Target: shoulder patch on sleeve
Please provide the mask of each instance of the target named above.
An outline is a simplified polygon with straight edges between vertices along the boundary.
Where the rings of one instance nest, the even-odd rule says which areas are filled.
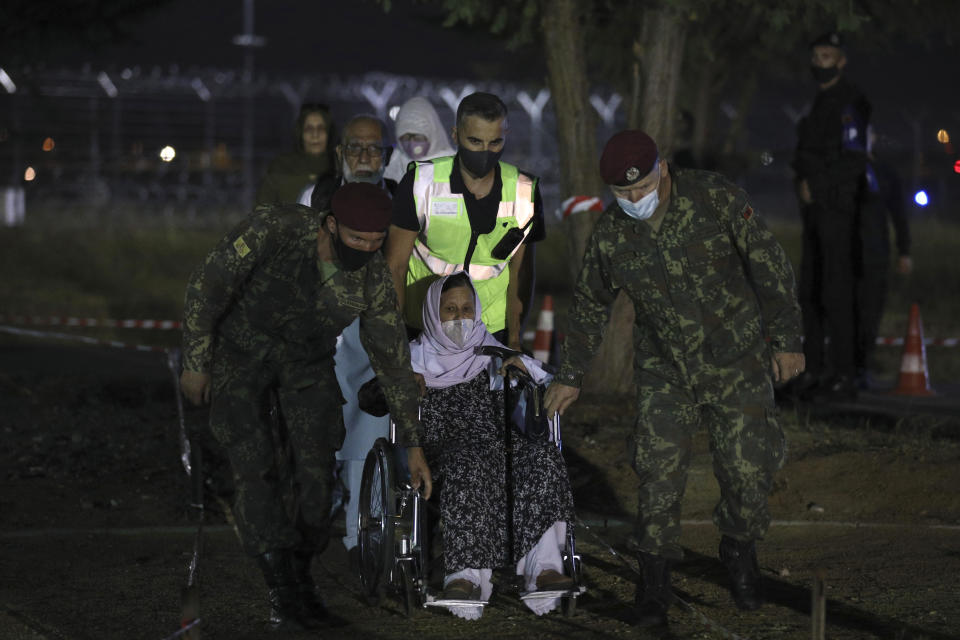
[[[746,220],[750,220],[752,217],[754,212],[753,208],[748,204],[741,212],[742,217]]]
[[[233,243],[233,246],[238,255],[242,258],[249,254],[251,250],[250,249],[245,242],[242,236],[236,239]]]

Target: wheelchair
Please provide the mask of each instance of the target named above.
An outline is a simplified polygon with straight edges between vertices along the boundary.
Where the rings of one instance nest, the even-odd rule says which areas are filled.
[[[360,489],[358,517],[359,574],[363,594],[370,605],[380,605],[387,591],[399,596],[405,613],[409,617],[419,610],[428,607],[485,606],[487,601],[454,601],[440,599],[441,590],[430,586],[430,548],[427,523],[428,505],[418,490],[413,489],[407,480],[405,465],[398,460],[395,425],[391,420],[389,438],[378,438],[366,457]],[[582,561],[576,550],[575,533],[572,526],[568,528],[562,556],[565,574],[573,580],[574,586],[568,590],[519,593],[521,599],[560,598],[564,615],[575,614],[577,598],[587,589],[582,585]],[[527,411],[542,412],[540,390],[526,373],[515,367],[508,367],[507,377],[516,380],[519,388],[536,389],[532,394],[528,394]],[[504,360],[521,352],[490,345],[476,348],[477,354],[497,357]],[[549,434],[544,435],[558,447],[562,447],[558,414],[549,423]]]

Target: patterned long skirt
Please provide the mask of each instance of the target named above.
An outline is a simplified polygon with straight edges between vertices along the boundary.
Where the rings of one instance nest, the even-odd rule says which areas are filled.
[[[573,501],[565,465],[559,450],[551,442],[531,442],[518,432],[506,429],[504,391],[490,391],[488,374],[484,371],[470,380],[447,388],[429,389],[421,404],[425,454],[439,489],[445,569],[447,574],[467,568],[495,568],[516,562],[531,549],[554,522],[563,521],[571,525],[574,517]],[[508,537],[508,523],[512,520],[512,535]],[[507,547],[512,536],[512,556]],[[512,509],[508,503],[508,495],[512,496]]]

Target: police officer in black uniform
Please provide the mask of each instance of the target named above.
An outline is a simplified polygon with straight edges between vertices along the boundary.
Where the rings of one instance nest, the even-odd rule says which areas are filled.
[[[793,163],[803,219],[803,253],[798,294],[803,316],[805,340],[806,372],[798,384],[801,392],[819,400],[852,398],[856,396],[855,330],[855,289],[856,257],[859,252],[858,223],[858,205],[866,168],[866,137],[870,107],[860,90],[846,80],[843,73],[847,60],[839,33],[826,33],[811,44],[811,70],[820,88],[810,112],[798,126],[798,143]],[[825,349],[824,336],[829,336],[829,353]]]

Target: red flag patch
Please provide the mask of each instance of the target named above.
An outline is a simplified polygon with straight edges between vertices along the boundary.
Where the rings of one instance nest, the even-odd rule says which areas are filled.
[[[751,206],[748,206],[743,210],[742,215],[745,220],[749,220],[752,216],[753,214],[753,210]]]

